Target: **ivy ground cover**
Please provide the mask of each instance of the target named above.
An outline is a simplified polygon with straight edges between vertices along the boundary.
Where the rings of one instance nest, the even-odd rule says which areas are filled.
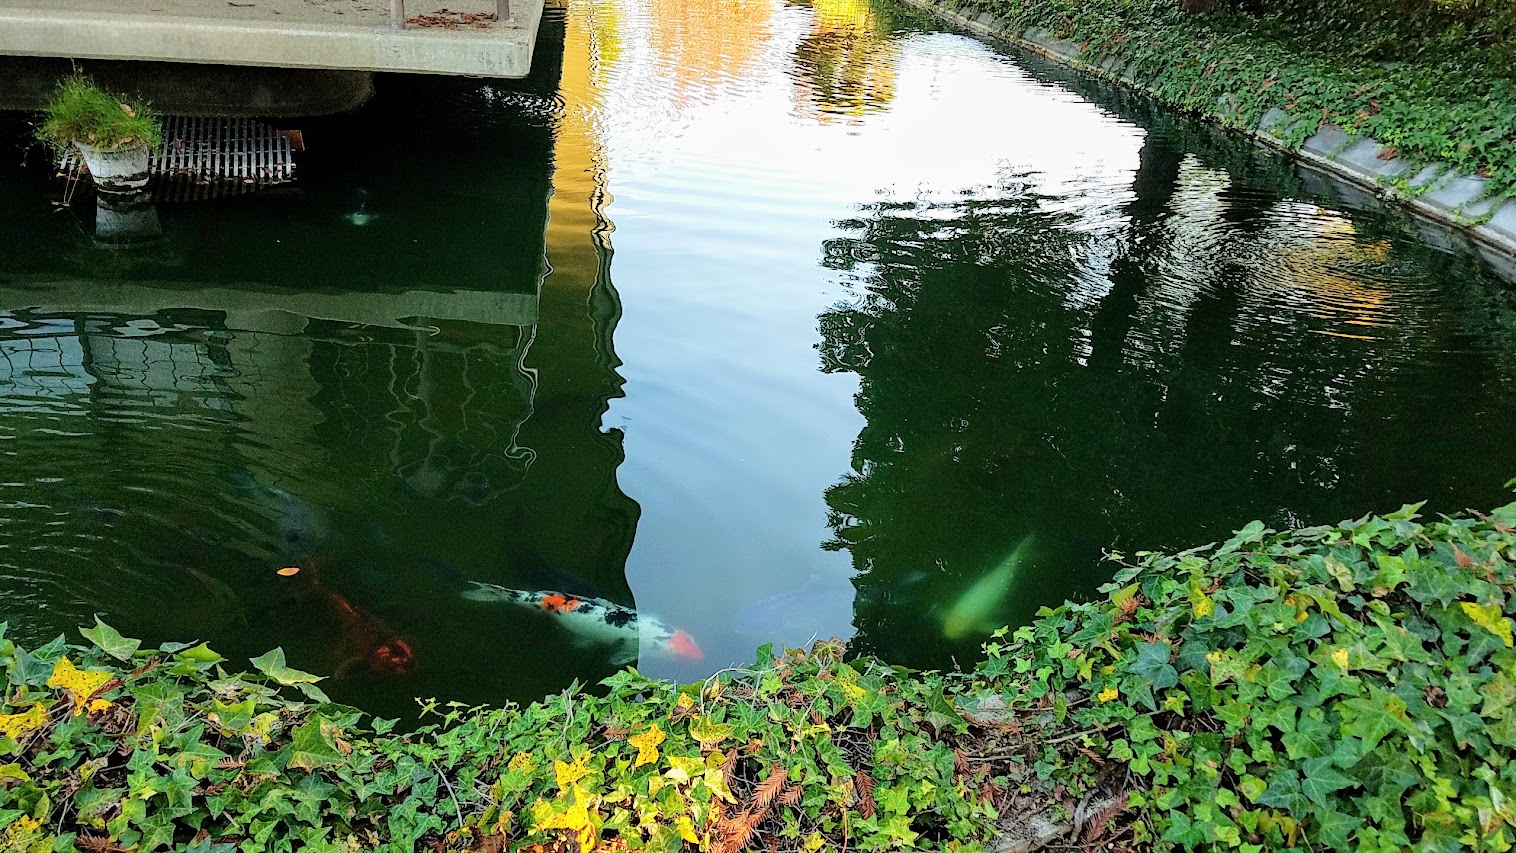
[[[1224,543],[1175,554],[1112,555],[1123,566],[1101,600],[1044,611],[1033,624],[997,637],[973,672],[924,674],[848,655],[837,641],[777,656],[763,649],[754,665],[681,687],[624,670],[591,692],[574,688],[527,707],[473,708],[426,702],[422,727],[407,732],[327,699],[316,676],[290,668],[279,650],[236,667],[203,645],[168,644],[151,650],[98,622],[73,646],[62,638],[30,651],[0,638],[8,684],[0,714],[0,848],[7,851],[700,850],[980,850],[1036,814],[1069,827],[1068,844],[1104,849],[1508,850],[1516,839],[1516,653],[1512,623],[1516,503],[1490,512],[1420,523],[1415,506],[1334,526],[1273,533],[1255,521]]]

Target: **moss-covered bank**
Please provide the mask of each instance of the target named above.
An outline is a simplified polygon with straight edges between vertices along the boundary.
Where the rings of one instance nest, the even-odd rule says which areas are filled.
[[[433,724],[408,734],[326,699],[315,676],[289,668],[277,650],[237,673],[205,646],[146,649],[100,624],[84,631],[87,647],[55,642],[31,651],[0,640],[10,685],[0,724],[0,843],[6,851],[616,849],[788,850],[981,849],[1045,816],[1075,828],[1078,844],[1197,849],[1507,850],[1516,839],[1516,653],[1514,646],[1516,503],[1488,513],[1418,524],[1413,507],[1336,526],[1273,533],[1255,521],[1224,543],[1175,554],[1137,554],[1098,601],[1045,611],[1033,624],[989,643],[986,661],[966,674],[913,673],[873,659],[847,659],[836,642],[777,657],[762,651],[755,665],[680,687],[622,671],[593,695],[574,689],[525,708],[473,709],[429,703]]]
[[[1516,59],[1516,32],[1504,33],[1503,40],[1460,38],[1457,30],[1418,39],[1386,23],[1344,28],[1359,6],[1339,3],[1339,13],[1287,19],[1222,12],[1188,15],[1175,3],[1128,0],[903,0],[983,34],[1022,45],[1091,72],[1146,91],[1165,104],[1198,114],[1291,152],[1311,164],[1404,203],[1423,216],[1466,230],[1481,243],[1516,256]]]

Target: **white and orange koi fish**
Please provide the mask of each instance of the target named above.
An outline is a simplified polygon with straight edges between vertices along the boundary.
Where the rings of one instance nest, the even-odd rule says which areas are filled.
[[[523,591],[482,582],[470,582],[472,587],[462,593],[462,597],[473,601],[510,603],[551,616],[571,632],[589,642],[611,645],[616,649],[610,661],[619,665],[634,661],[643,642],[649,648],[667,656],[693,662],[703,659],[703,653],[688,632],[672,628],[656,618],[599,598],[575,596],[553,591]]]

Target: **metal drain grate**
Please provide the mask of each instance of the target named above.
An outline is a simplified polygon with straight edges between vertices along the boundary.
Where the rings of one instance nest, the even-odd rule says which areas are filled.
[[[164,121],[164,144],[154,151],[150,166],[152,196],[157,201],[179,201],[215,198],[258,190],[292,181],[295,175],[294,152],[303,149],[298,131],[280,131],[251,118],[165,116]],[[83,178],[84,169],[72,148],[59,161],[60,176],[69,181]]]

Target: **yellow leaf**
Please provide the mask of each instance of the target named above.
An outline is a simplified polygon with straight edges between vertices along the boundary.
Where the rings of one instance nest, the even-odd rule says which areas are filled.
[[[809,853],[814,853],[822,848],[826,843],[824,837],[818,832],[812,832],[805,842],[803,849]]]
[[[248,729],[249,733],[266,742],[270,740],[275,727],[279,724],[280,718],[277,712],[270,711],[261,713],[254,717]]]
[[[627,740],[630,744],[638,749],[638,754],[633,767],[639,767],[645,764],[656,762],[659,756],[657,748],[667,738],[656,722],[644,733],[632,736]]]
[[[1118,698],[1120,694],[1118,689],[1114,687],[1109,687],[1096,694],[1099,702],[1104,703],[1109,702]]]
[[[1501,638],[1507,647],[1513,647],[1513,630],[1511,620],[1504,617],[1500,607],[1492,605],[1481,605],[1465,602],[1460,606],[1473,622]]]
[[[696,775],[703,775],[706,763],[699,757],[685,757],[670,755],[666,757],[670,768],[664,772],[664,776],[677,783],[687,783]]]
[[[1194,617],[1198,619],[1211,616],[1215,610],[1215,605],[1212,599],[1202,593],[1194,599],[1192,607]]]
[[[47,723],[48,718],[45,710],[40,703],[32,706],[23,712],[9,715],[0,715],[0,735],[13,738],[18,738],[22,735],[41,727]]]
[[[694,829],[691,819],[687,815],[683,815],[678,818],[676,825],[679,834],[682,839],[691,844],[698,845],[700,840]]]
[[[706,757],[706,768],[703,775],[704,782],[709,789],[718,796],[729,803],[736,804],[737,800],[729,789],[725,774],[722,766],[726,760],[725,754],[717,750]]]
[[[1345,670],[1349,667],[1349,654],[1347,650],[1339,648],[1331,653],[1331,659],[1340,667]]]
[[[563,829],[575,832],[581,852],[594,850],[595,832],[592,820],[590,794],[582,788],[576,785],[567,791],[568,795],[553,801],[540,800],[531,806],[536,830]],[[570,767],[560,762],[556,763],[561,767]]]
[[[113,705],[111,701],[98,698],[90,701],[88,708],[89,713],[94,713],[105,710]]]
[[[531,772],[536,766],[536,762],[530,753],[522,752],[516,754],[508,761],[507,770],[514,772]]]
[[[681,693],[678,698],[676,703],[678,708],[684,710],[688,710],[694,706],[694,700],[688,693]]]
[[[566,791],[582,778],[589,774],[588,762],[589,754],[582,755],[571,764],[560,761],[554,761],[556,782],[560,790]]]
[[[730,724],[716,723],[703,716],[697,716],[690,722],[689,733],[700,743],[702,750],[712,750],[732,734],[733,728]]]
[[[1110,599],[1111,603],[1121,608],[1126,602],[1135,598],[1139,592],[1140,588],[1140,583],[1134,583],[1113,593]]]
[[[41,827],[40,821],[28,815],[22,815],[6,827],[3,842],[0,842],[0,848],[9,851],[25,851],[33,849],[34,836],[38,835]],[[42,849],[51,849],[50,844]]]
[[[656,830],[659,825],[659,814],[655,808],[643,808],[637,810],[638,818],[637,828],[645,833],[650,835]]]
[[[84,702],[113,676],[110,672],[78,670],[67,657],[63,657],[57,663],[47,683],[48,686],[62,688],[69,692],[75,702],[73,712],[75,716],[84,712]]]

